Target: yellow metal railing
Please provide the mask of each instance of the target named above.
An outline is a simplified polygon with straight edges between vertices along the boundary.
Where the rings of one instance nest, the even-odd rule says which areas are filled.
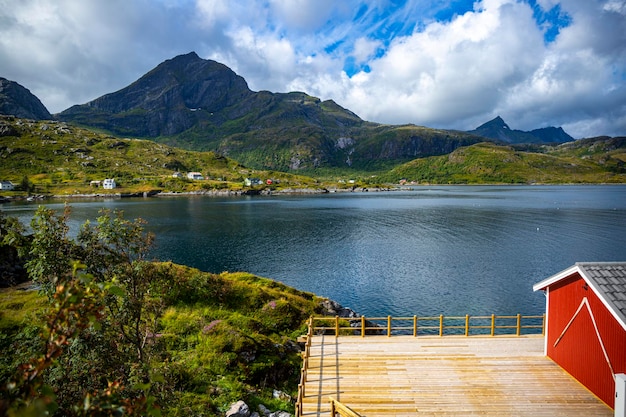
[[[342,417],[361,417],[361,415],[347,406],[338,401],[331,397],[329,397],[330,403],[330,416],[335,417],[337,413]]]
[[[508,335],[545,334],[545,315],[493,315],[487,316],[462,316],[400,317],[366,317],[362,316],[357,318],[327,317],[312,317],[309,322],[314,334],[357,335],[364,337],[368,335],[416,335],[463,335],[467,336],[478,335]]]

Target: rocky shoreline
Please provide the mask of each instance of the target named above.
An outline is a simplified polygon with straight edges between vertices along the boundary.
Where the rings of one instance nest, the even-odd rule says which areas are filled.
[[[210,190],[179,192],[166,192],[159,190],[154,190],[142,192],[126,193],[96,193],[84,194],[44,195],[44,194],[28,196],[0,196],[0,203],[6,203],[14,201],[41,201],[51,199],[111,199],[134,198],[165,197],[198,196],[223,197],[231,197],[260,195],[264,196],[279,195],[313,195],[318,194],[341,193],[378,192],[399,190],[395,187],[380,187],[365,187],[343,188],[332,187],[326,188],[287,188],[279,190],[262,189],[258,190],[253,189],[235,190],[228,189],[222,190]]]

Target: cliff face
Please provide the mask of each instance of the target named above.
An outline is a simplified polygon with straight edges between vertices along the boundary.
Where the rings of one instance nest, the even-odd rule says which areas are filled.
[[[0,77],[0,114],[5,115],[10,115],[22,118],[37,120],[47,120],[52,119],[52,116],[38,98],[29,91],[29,90],[17,83]]]
[[[198,124],[202,119],[215,113],[219,113],[251,96],[251,92],[243,78],[237,75],[227,67],[214,61],[200,59],[194,52],[167,60],[124,89],[103,96],[85,104],[73,106],[58,115],[59,119],[103,128],[118,134],[145,137],[169,136],[180,133]]]

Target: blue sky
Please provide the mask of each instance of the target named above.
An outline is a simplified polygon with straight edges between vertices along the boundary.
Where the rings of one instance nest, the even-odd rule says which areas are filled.
[[[561,126],[574,137],[626,135],[626,0],[302,0],[0,0],[0,75],[28,87],[54,113],[123,88],[166,59],[193,51],[203,58],[222,62],[246,79],[251,89],[277,92],[300,91],[325,99],[332,99],[367,120],[392,124],[412,123],[431,127],[470,130],[500,114],[511,127],[525,130],[548,126]]]

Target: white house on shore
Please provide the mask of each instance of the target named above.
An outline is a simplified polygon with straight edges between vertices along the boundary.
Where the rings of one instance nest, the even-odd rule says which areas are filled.
[[[0,190],[2,190],[9,191],[14,190],[14,184],[10,181],[9,181],[4,180],[0,181]]]
[[[195,180],[204,180],[204,176],[199,172],[188,172],[187,177],[188,179]]]
[[[262,185],[263,183],[263,181],[261,179],[257,178],[245,178],[244,181],[244,185],[247,186],[251,186]]]
[[[106,178],[102,183],[102,187],[105,189],[115,189],[116,187],[116,183],[114,179],[112,179]]]

